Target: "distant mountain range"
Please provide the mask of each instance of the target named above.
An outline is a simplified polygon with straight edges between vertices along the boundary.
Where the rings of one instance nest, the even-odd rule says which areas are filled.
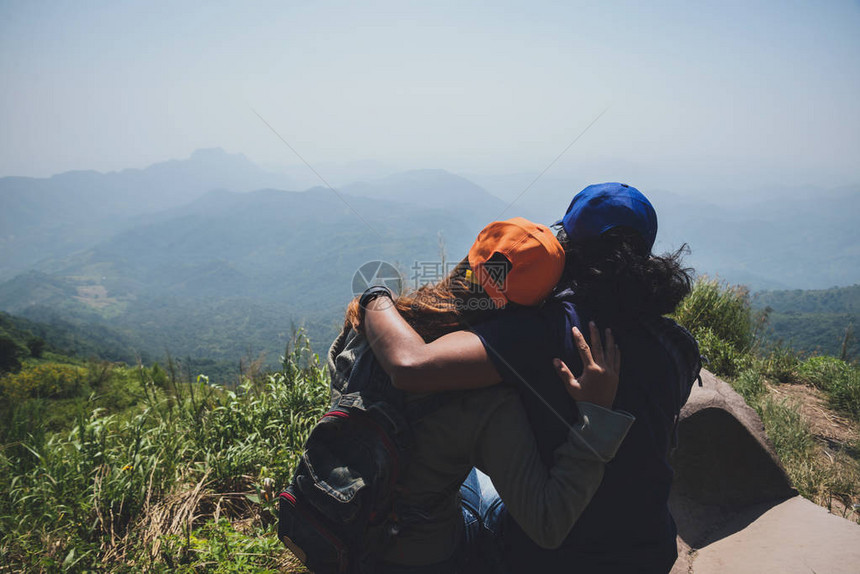
[[[398,266],[409,284],[419,280],[413,267],[423,273],[441,268],[442,250],[462,258],[480,228],[504,207],[503,203],[462,178],[440,171],[409,172],[383,181],[380,185],[358,184],[341,192],[322,187],[297,192],[267,189],[252,191],[205,190],[202,182],[182,196],[162,192],[187,180],[192,166],[211,175],[208,164],[215,162],[223,173],[232,163],[239,174],[248,164],[244,157],[211,151],[195,154],[182,169],[170,164],[182,177],[174,185],[150,175],[152,168],[128,174],[134,183],[146,177],[163,185],[159,198],[135,201],[134,194],[146,195],[145,187],[123,186],[120,174],[109,174],[118,189],[130,190],[123,200],[93,206],[94,214],[82,209],[70,214],[66,225],[58,210],[34,221],[29,228],[18,221],[9,243],[48,232],[62,238],[62,248],[44,242],[30,246],[30,269],[0,284],[0,309],[37,320],[95,324],[115,330],[118,336],[149,356],[159,356],[168,350],[176,354],[225,358],[263,350],[274,360],[290,336],[291,325],[305,325],[319,350],[335,336],[346,305],[353,296],[351,279],[358,268],[368,261],[383,260]],[[2,200],[25,221],[25,206],[38,211],[38,200],[26,195],[19,179]],[[424,183],[427,199],[417,206],[397,194],[398,181]],[[8,275],[23,268],[23,258],[7,243],[0,250]],[[32,180],[34,187],[50,187],[50,193],[36,194],[50,204],[61,194],[53,177],[49,186],[43,180]],[[447,210],[434,188],[466,202]],[[107,195],[108,184],[102,181],[99,193]],[[86,196],[84,187],[75,187],[73,193]],[[258,172],[255,181],[266,181],[266,173]],[[121,205],[136,204],[125,213]]]
[[[728,191],[722,196],[704,198],[674,190],[639,188],[653,203],[658,215],[659,229],[655,251],[673,250],[686,243],[692,251],[686,260],[700,273],[718,277],[730,283],[748,285],[752,290],[775,289],[823,289],[860,283],[860,184],[834,189],[824,189],[812,187],[764,188],[744,196]],[[547,176],[538,180],[508,212],[507,217],[523,212],[540,222],[554,222],[564,212],[574,194],[586,185]],[[522,184],[521,188],[505,187],[504,197],[514,198],[534,180],[509,176]],[[502,188],[503,181],[497,177],[487,181]]]
[[[284,188],[289,182],[286,177],[262,171],[242,155],[229,155],[218,148],[195,151],[189,159],[165,161],[143,169],[131,169],[104,174],[92,171],[73,171],[46,178],[12,177],[0,178],[0,279],[7,279],[18,273],[37,267],[46,259],[60,259],[78,250],[89,248],[97,243],[138,224],[140,217],[183,205],[214,189],[246,191],[268,187]]]
[[[333,189],[317,187],[302,191],[285,191],[290,179],[258,168],[243,156],[216,150],[196,151],[188,160],[164,162],[145,169],[111,173],[73,172],[43,179],[13,177],[0,180],[0,309],[37,320],[97,325],[146,355],[158,357],[168,350],[177,355],[233,359],[249,352],[265,351],[275,361],[294,325],[305,324],[317,349],[322,350],[335,334],[352,291],[353,274],[364,262],[382,259],[398,266],[408,282],[437,279],[442,257],[457,260],[464,255],[479,229],[493,219],[522,215],[547,224],[562,214],[575,190],[562,183],[537,195],[526,194],[514,207],[466,178],[440,170],[416,170]],[[668,248],[688,241],[693,251],[690,260],[699,271],[757,288],[818,287],[860,282],[860,189],[850,188],[751,207],[725,208],[669,192],[643,190],[656,205],[660,222],[659,247]]]

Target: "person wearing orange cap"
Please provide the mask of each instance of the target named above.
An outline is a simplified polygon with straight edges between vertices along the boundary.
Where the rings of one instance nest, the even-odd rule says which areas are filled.
[[[558,237],[566,252],[565,269],[553,295],[539,308],[519,308],[429,342],[422,340],[386,301],[370,304],[363,326],[376,356],[396,387],[418,393],[472,388],[494,382],[518,389],[542,458],[548,464],[569,430],[591,420],[581,401],[553,378],[557,370],[569,384],[581,367],[576,329],[586,331],[595,347],[600,339],[594,322],[610,327],[624,351],[618,391],[609,404],[633,415],[637,419],[614,459],[606,465],[602,484],[581,516],[553,550],[533,537],[517,515],[493,499],[492,485],[473,474],[465,486],[480,492],[483,524],[505,542],[495,553],[501,556],[501,572],[669,572],[677,556],[675,525],[667,504],[673,473],[668,460],[679,414],[701,365],[697,344],[687,332],[666,318],[691,289],[690,270],[682,266],[681,251],[660,256],[651,254],[657,231],[656,211],[646,197],[635,188],[618,182],[589,186],[574,197],[559,225]],[[557,356],[572,367],[559,369]]]
[[[440,406],[412,424],[415,440],[410,464],[398,484],[398,507],[421,520],[405,522],[393,542],[379,558],[379,574],[475,572],[476,564],[466,565],[477,525],[473,510],[461,506],[458,489],[474,466],[491,476],[510,510],[534,539],[547,546],[559,544],[599,486],[605,462],[611,459],[633,421],[629,415],[610,410],[617,383],[620,352],[609,337],[605,354],[598,338],[592,349],[577,335],[585,368],[579,379],[569,378],[566,389],[588,415],[590,423],[570,430],[566,439],[555,450],[554,462],[546,464],[542,459],[517,392],[490,379],[473,381],[473,391],[451,394]],[[335,388],[351,369],[358,349],[367,344],[364,326],[366,309],[390,305],[422,340],[432,341],[464,327],[522,307],[538,305],[549,295],[563,273],[565,254],[559,242],[548,228],[520,218],[491,223],[481,232],[466,257],[445,279],[394,299],[387,287],[372,287],[348,305],[343,331],[328,354],[334,397],[348,389]]]

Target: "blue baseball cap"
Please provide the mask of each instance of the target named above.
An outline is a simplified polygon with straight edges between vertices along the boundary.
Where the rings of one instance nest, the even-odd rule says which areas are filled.
[[[656,239],[657,221],[655,210],[649,200],[637,189],[628,185],[619,183],[604,183],[588,186],[574,197],[563,218],[553,225],[562,225],[568,236],[573,240],[579,240],[597,237],[613,228],[626,227],[634,230],[640,234],[645,241],[650,252]]]

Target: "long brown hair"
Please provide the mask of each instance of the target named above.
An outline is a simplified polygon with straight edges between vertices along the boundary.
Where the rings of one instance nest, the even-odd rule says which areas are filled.
[[[460,329],[473,323],[484,319],[497,310],[484,290],[467,279],[469,265],[467,257],[459,263],[450,274],[435,284],[425,284],[417,289],[397,297],[394,302],[396,308],[403,317],[422,337],[425,341],[431,341],[443,335]],[[350,326],[356,330],[360,329],[359,297],[355,297],[348,305],[343,326]]]

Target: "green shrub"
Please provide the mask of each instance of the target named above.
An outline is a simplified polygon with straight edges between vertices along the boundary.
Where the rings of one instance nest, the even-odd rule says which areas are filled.
[[[790,348],[780,343],[773,347],[764,358],[762,368],[764,374],[771,379],[777,382],[784,383],[796,383],[799,379],[799,369],[801,364],[801,360],[796,352]]]
[[[696,281],[690,294],[679,305],[673,318],[689,329],[699,342],[702,355],[707,359],[706,367],[717,374],[732,377],[741,371],[752,366],[753,360],[752,349],[754,341],[754,330],[748,292],[745,287],[725,285],[717,281],[702,277]]]
[[[824,391],[828,390],[835,380],[843,378],[849,377],[853,368],[843,361],[833,357],[827,356],[813,356],[802,363],[799,368],[798,376],[804,382]]]
[[[21,368],[21,357],[27,354],[24,347],[14,338],[5,333],[0,332],[0,373],[5,372],[15,372]]]
[[[725,340],[719,337],[709,327],[702,327],[693,332],[700,346],[700,352],[705,359],[705,367],[712,372],[729,377],[733,377],[742,370],[751,366],[753,358],[748,352],[741,351]]]
[[[834,408],[850,414],[856,419],[860,418],[860,372],[855,367],[849,377],[840,378],[833,384],[828,392],[829,400],[829,404]]]
[[[256,528],[244,533],[238,532],[227,519],[221,518],[217,520],[211,520],[196,528],[187,536],[165,536],[161,558],[168,567],[163,570],[183,574],[197,574],[207,572],[222,574],[235,573],[276,574],[282,570],[279,556],[283,551],[283,546],[276,533],[270,529]]]
[[[716,280],[701,277],[695,283],[691,292],[679,305],[675,312],[675,319],[694,333],[707,329],[715,337],[721,340],[739,352],[749,351],[753,343],[753,323],[748,291],[746,287],[726,285]]]
[[[78,394],[86,378],[86,369],[72,365],[57,363],[43,363],[27,366],[19,372],[14,374],[8,374],[0,378],[0,393],[6,396],[10,401],[18,401],[28,398],[65,398],[72,397]]]
[[[158,387],[162,389],[167,388],[168,383],[168,379],[167,374],[160,366],[157,362],[150,368],[150,376],[153,383]]]

